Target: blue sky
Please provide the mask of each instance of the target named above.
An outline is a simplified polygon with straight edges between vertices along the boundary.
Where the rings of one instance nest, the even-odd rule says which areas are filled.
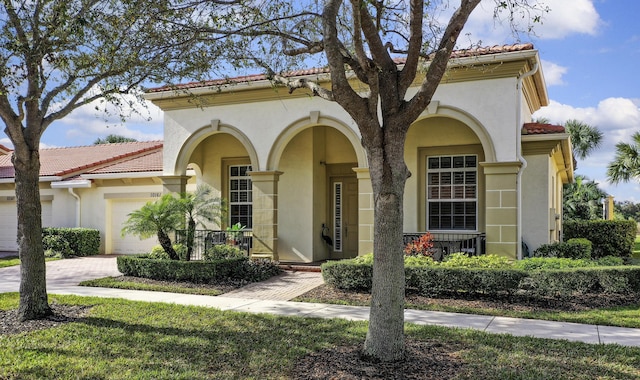
[[[534,26],[535,35],[521,36],[521,40],[533,42],[541,57],[551,105],[537,112],[533,117],[544,117],[557,124],[563,124],[566,120],[574,118],[598,127],[605,135],[602,146],[587,159],[578,162],[577,174],[582,174],[598,182],[601,188],[619,200],[640,201],[640,183],[636,181],[628,184],[610,185],[606,180],[606,166],[613,159],[616,142],[628,141],[633,133],[640,130],[640,78],[638,66],[640,59],[640,22],[636,19],[640,13],[640,2],[636,0],[539,0],[550,8],[550,12],[544,15],[542,24]],[[162,140],[162,112],[150,104],[147,109],[142,109],[142,117],[134,114],[125,124],[115,117],[108,117],[96,112],[93,105],[77,110],[66,118],[51,125],[42,138],[43,147],[90,145],[98,138],[112,133],[143,140]],[[510,44],[516,41],[506,26],[495,23],[493,19],[493,0],[483,0],[465,28],[463,40],[482,41],[482,45]],[[0,133],[0,144],[11,146],[7,137]]]

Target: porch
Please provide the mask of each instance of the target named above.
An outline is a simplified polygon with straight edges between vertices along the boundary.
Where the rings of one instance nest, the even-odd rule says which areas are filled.
[[[437,251],[435,255],[435,259],[440,259],[449,254],[459,252],[463,252],[470,256],[483,255],[486,251],[486,233],[464,232],[430,232],[433,238],[432,242],[434,247]],[[403,233],[403,243],[405,246],[409,243],[418,239],[427,232],[419,233]]]
[[[450,232],[431,232],[433,245],[437,252],[436,257],[441,258],[450,253],[462,252],[472,256],[485,254],[486,250],[486,233]],[[248,256],[252,254],[253,240],[253,231],[200,230],[196,230],[194,240],[194,246],[190,260],[202,260],[207,249],[215,245],[229,244],[234,245],[241,249]],[[403,244],[405,245],[419,238],[427,232],[403,233]],[[180,230],[175,232],[175,241],[179,244],[184,244],[186,240],[186,230]]]

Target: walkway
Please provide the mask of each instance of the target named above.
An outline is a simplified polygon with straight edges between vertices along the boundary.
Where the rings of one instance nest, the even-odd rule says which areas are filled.
[[[49,293],[127,299],[136,301],[161,302],[210,307],[226,310],[255,313],[268,313],[286,316],[297,316],[323,318],[341,318],[351,320],[368,320],[369,307],[293,302],[287,301],[322,283],[321,274],[311,272],[288,272],[264,282],[250,285],[218,297],[170,293],[85,287],[77,286],[80,281],[88,279],[119,275],[113,256],[94,256],[92,257],[47,262],[47,284]],[[603,344],[616,343],[622,345],[640,347],[640,329],[636,329],[512,318],[441,312],[413,310],[405,310],[405,319],[406,323],[476,329],[492,333],[504,333],[516,336],[527,336],[585,342],[595,344]],[[17,292],[19,287],[19,267],[0,268],[0,292]]]

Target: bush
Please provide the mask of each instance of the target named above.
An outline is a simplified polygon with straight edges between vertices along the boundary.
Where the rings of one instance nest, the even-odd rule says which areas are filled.
[[[204,260],[207,261],[232,258],[246,257],[244,251],[237,246],[224,244],[216,244],[207,249],[204,254]]]
[[[343,290],[359,290],[370,291],[372,284],[372,263],[364,263],[356,261],[358,258],[350,260],[331,261],[321,264],[323,278],[326,284],[330,285]]]
[[[130,276],[169,281],[183,281],[197,283],[215,283],[233,280],[241,280],[249,282],[262,281],[281,272],[275,263],[257,262],[251,261],[246,257],[207,261],[185,261],[158,259],[152,259],[145,255],[136,256],[119,256],[117,260],[118,270],[126,276]]]
[[[152,248],[152,250],[145,256],[150,259],[161,260],[170,260],[170,257],[160,245],[157,245]]]
[[[81,228],[65,228],[47,227],[43,229],[43,239],[47,236],[58,235],[68,242],[73,255],[78,256],[87,256],[100,254],[100,233],[97,229]]]
[[[565,239],[580,238],[585,238],[591,241],[593,245],[592,258],[598,258],[606,256],[629,257],[631,256],[636,234],[637,225],[635,221],[621,220],[602,220],[580,221],[567,221],[563,225]]]
[[[591,259],[591,246],[583,241],[584,239],[571,239],[571,241],[563,242],[556,242],[549,244],[544,244],[534,251],[533,257],[560,258],[577,259]]]
[[[565,269],[574,268],[592,267],[598,265],[597,262],[591,260],[550,257],[534,257],[532,258],[527,258],[514,263],[515,268],[528,271],[535,270]]]
[[[579,260],[564,258],[530,258],[513,263],[506,259],[498,256],[467,257],[463,255],[453,255],[449,262],[437,262],[431,261],[430,265],[423,262],[413,265],[405,264],[405,287],[416,289],[421,295],[428,296],[444,295],[454,293],[482,293],[487,294],[510,293],[521,291],[540,296],[564,296],[577,293],[606,292],[617,293],[640,292],[640,267],[604,267],[603,264],[621,262],[620,258],[608,258],[599,262],[591,260]],[[322,265],[322,272],[326,284],[345,290],[371,291],[372,267],[371,256],[366,255],[360,258],[329,262]],[[472,267],[474,261],[480,266]]]
[[[511,293],[518,290],[520,282],[527,276],[526,272],[520,270],[507,268],[494,269],[433,266],[434,267],[411,267],[406,270],[408,279],[407,284],[410,287],[415,287],[419,293],[424,296],[440,296],[453,293],[482,293],[486,294]]]
[[[512,261],[505,257],[496,255],[469,256],[464,253],[454,253],[445,258],[445,260],[439,264],[446,267],[465,268],[508,268],[512,266]]]
[[[49,257],[66,258],[72,256],[73,252],[69,244],[62,236],[58,235],[49,235],[43,237],[42,240],[45,256],[45,257]]]
[[[244,265],[244,273],[241,279],[251,282],[257,282],[266,280],[274,276],[279,275],[282,271],[275,262],[267,259],[249,260],[245,258]]]

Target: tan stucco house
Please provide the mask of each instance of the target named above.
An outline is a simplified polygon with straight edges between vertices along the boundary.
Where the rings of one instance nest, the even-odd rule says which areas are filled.
[[[41,164],[40,185],[43,227],[82,227],[99,229],[101,236],[101,253],[133,254],[147,252],[158,242],[155,238],[141,240],[135,236],[121,236],[122,223],[127,219],[127,214],[162,195],[162,156],[163,142],[153,141],[62,148],[40,149]],[[16,209],[14,171],[11,161],[11,150],[0,145],[0,251],[17,251],[17,213]]]
[[[162,180],[164,191],[183,191],[188,181],[187,168],[195,169],[197,181],[210,185],[229,202],[229,224],[242,223],[253,232],[252,254],[257,257],[271,257],[281,261],[308,262],[371,253],[373,245],[373,200],[366,154],[361,144],[358,128],[348,114],[337,105],[299,90],[290,95],[286,89],[275,87],[263,75],[153,89],[145,97],[164,110],[164,146]],[[481,237],[483,252],[521,258],[523,242],[531,249],[561,238],[562,185],[573,180],[573,160],[569,137],[562,127],[532,123],[532,113],[549,103],[538,53],[530,43],[457,52],[430,105],[410,128],[406,144],[405,159],[412,174],[405,187],[404,230],[407,234],[427,231],[441,235]],[[296,77],[308,78],[327,84],[331,77],[325,69],[316,69],[291,73]],[[354,80],[355,88],[364,86]]]

